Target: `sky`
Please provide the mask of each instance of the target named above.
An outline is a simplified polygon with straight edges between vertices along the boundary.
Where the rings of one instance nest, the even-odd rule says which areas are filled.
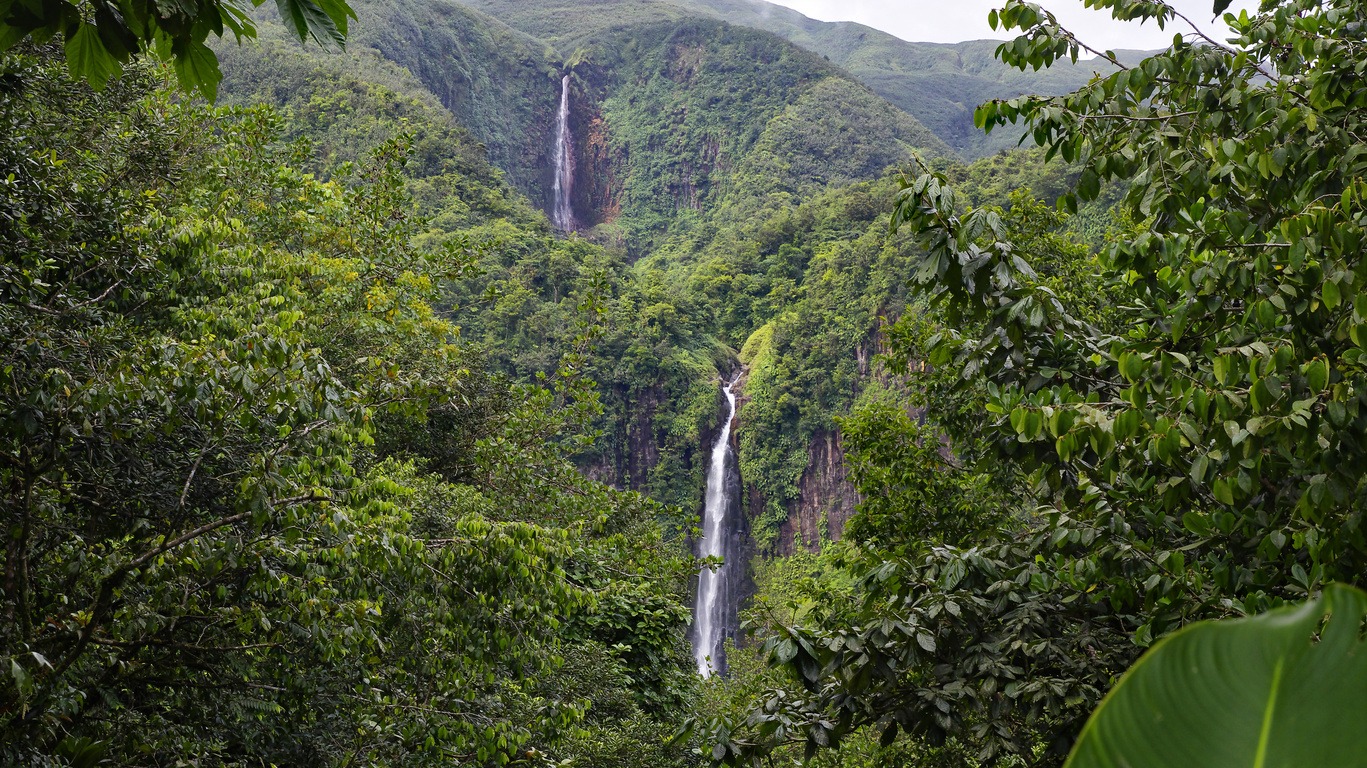
[[[822,21],[855,21],[887,32],[910,41],[948,42],[990,38],[1003,39],[1008,35],[992,30],[987,23],[988,12],[1005,4],[1000,0],[770,0]],[[1099,49],[1151,49],[1165,47],[1178,29],[1171,26],[1160,31],[1155,25],[1119,22],[1110,17],[1109,12],[1086,9],[1081,0],[1034,0],[1057,16],[1063,26],[1073,32],[1086,44]],[[1212,0],[1169,0],[1177,9],[1217,39],[1223,39],[1224,26],[1212,17]],[[1255,9],[1256,0],[1235,0],[1229,10]],[[1188,31],[1184,24],[1179,31]]]

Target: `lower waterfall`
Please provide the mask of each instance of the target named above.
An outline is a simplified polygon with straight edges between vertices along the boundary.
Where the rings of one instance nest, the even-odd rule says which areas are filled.
[[[736,522],[729,517],[739,513],[737,499],[730,482],[731,454],[730,438],[731,426],[736,410],[735,379],[723,388],[728,407],[727,416],[712,448],[706,486],[701,540],[698,544],[698,557],[724,557],[724,563],[715,570],[706,566],[700,570],[694,611],[693,652],[699,674],[705,677],[715,674],[725,674],[724,640],[730,629],[734,628],[736,607],[733,595],[739,548],[735,543]]]

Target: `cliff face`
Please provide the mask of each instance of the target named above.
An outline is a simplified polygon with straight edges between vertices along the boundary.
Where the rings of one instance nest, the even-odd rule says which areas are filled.
[[[633,396],[622,394],[626,415],[615,427],[619,430],[614,438],[603,441],[612,449],[590,459],[581,465],[581,469],[591,478],[615,487],[648,491],[652,472],[660,463],[663,440],[657,433],[657,414],[667,401],[663,388],[658,385],[642,389]],[[699,446],[685,448],[679,458],[685,467],[691,468],[705,457],[707,447],[716,434],[712,432],[704,434]]]
[[[617,180],[617,170],[622,161],[614,152],[606,124],[596,105],[585,110],[585,122],[576,135],[583,135],[579,166],[581,170],[575,192],[575,206],[586,224],[612,223],[621,213],[620,185]]]
[[[506,172],[509,183],[532,200],[542,200],[551,188],[551,149],[560,82],[557,68],[546,60],[543,44],[480,12],[451,3],[427,3],[402,1],[381,3],[357,2],[357,18],[349,46],[357,50],[371,49],[387,59],[408,69],[485,146],[489,162]]]
[[[799,482],[799,495],[786,521],[781,525],[777,552],[782,555],[792,555],[798,545],[817,552],[823,541],[838,541],[860,498],[847,478],[848,471],[844,462],[844,452],[840,432],[835,431],[818,432],[809,444],[809,462]]]
[[[632,415],[628,428],[625,464],[622,468],[625,482],[628,487],[640,489],[647,487],[649,473],[659,462],[659,443],[655,434],[655,415],[661,401],[661,394],[657,388],[653,387],[642,392],[631,411]]]

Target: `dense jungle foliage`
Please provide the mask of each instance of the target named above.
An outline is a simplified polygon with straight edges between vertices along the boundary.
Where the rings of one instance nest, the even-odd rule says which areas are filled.
[[[1356,595],[1330,582],[1361,585],[1364,556],[1363,391],[1364,320],[1361,198],[1363,93],[1352,82],[1364,64],[1362,7],[1352,2],[1265,2],[1261,14],[1226,15],[1230,41],[1178,40],[1170,49],[1065,96],[988,102],[977,113],[985,128],[1024,121],[1038,144],[1075,166],[1061,208],[1121,196],[1107,247],[1094,251],[1081,234],[1069,234],[1056,213],[1018,195],[1008,208],[969,204],[944,174],[927,168],[902,180],[893,221],[917,244],[915,291],[931,312],[905,315],[889,332],[888,366],[911,377],[910,399],[862,408],[845,422],[853,476],[866,498],[844,541],[769,592],[789,606],[755,617],[772,669],[753,674],[725,712],[696,721],[715,760],[731,764],[838,748],[823,759],[842,764],[1061,764],[1093,708],[1146,647],[1193,622],[1255,614],[1321,594]],[[1001,48],[1002,58],[1025,69],[1077,54],[1080,44],[1050,14],[1028,3],[1010,2],[991,18],[1022,36]],[[1120,15],[1179,22],[1167,6],[1118,0],[1101,4]],[[1106,765],[1093,746],[1075,764]],[[1124,764],[1178,765],[1126,754]],[[1348,749],[1328,762],[1352,765],[1356,752]],[[924,406],[925,424],[910,417],[906,405]],[[1304,721],[1287,738],[1303,738],[1313,728]]]
[[[290,0],[274,14],[211,1],[184,7],[12,3],[0,13],[0,481],[6,534],[0,583],[0,763],[20,765],[373,765],[690,766],[802,761],[832,767],[1062,765],[1090,713],[1147,647],[1194,622],[1255,614],[1364,582],[1362,367],[1367,311],[1361,292],[1363,10],[1345,0],[1268,0],[1262,14],[1228,16],[1229,43],[1191,34],[1153,56],[1089,50],[1040,7],[1012,0],[990,18],[1017,41],[929,47],[743,0],[549,3]],[[688,639],[704,473],[723,409],[722,379],[741,392],[733,441],[744,490],[748,634],[730,638],[727,679],[696,677]],[[568,74],[580,233],[555,232],[548,222],[556,111]],[[1099,0],[1114,16],[1187,28],[1164,2]]]
[[[478,264],[486,247],[456,233],[426,248],[404,169],[423,171],[413,134],[401,129],[324,182],[304,172],[309,146],[283,140],[287,123],[271,109],[205,109],[165,88],[161,70],[138,64],[99,93],[67,78],[51,49],[17,49],[5,56],[3,271],[4,484],[8,525],[4,577],[2,759],[8,764],[172,764],[189,757],[219,764],[413,764],[452,760],[488,764],[583,755],[648,754],[669,765],[660,743],[692,683],[684,634],[690,561],[660,538],[657,504],[585,479],[569,459],[577,443],[590,439],[598,400],[571,349],[545,386],[514,383],[493,370],[436,309],[446,288]],[[575,334],[581,346],[598,334],[598,308],[585,303]],[[445,168],[453,176],[488,167]],[[483,199],[503,200],[496,185]]]

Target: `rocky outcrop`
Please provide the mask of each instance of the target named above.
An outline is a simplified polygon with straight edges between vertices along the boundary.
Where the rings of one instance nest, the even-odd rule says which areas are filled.
[[[586,106],[584,138],[581,151],[581,170],[575,203],[586,224],[612,223],[621,213],[621,186],[617,180],[617,167],[622,163],[614,154],[607,125],[595,105]]]
[[[799,546],[814,551],[819,550],[823,542],[838,540],[842,535],[845,525],[859,501],[858,495],[848,479],[841,436],[839,430],[818,432],[809,443],[809,462],[799,482],[799,496],[788,517],[781,527],[777,546],[779,555],[791,555]]]

